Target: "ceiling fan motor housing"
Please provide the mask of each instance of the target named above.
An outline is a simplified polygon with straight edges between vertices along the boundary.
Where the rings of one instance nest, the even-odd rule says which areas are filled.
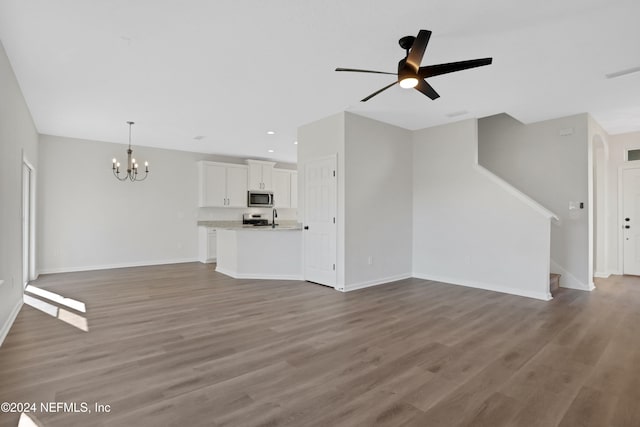
[[[417,72],[414,72],[409,65],[408,67],[406,63],[406,58],[404,58],[399,61],[398,66],[398,82],[399,82],[407,78],[418,78]]]

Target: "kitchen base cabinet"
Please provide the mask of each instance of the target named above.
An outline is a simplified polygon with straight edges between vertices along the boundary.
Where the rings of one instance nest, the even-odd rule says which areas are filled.
[[[209,227],[204,227],[200,226],[198,232],[199,247],[198,256],[198,260],[203,263],[212,263],[216,262],[217,258],[217,242],[216,229]]]
[[[300,229],[272,229],[267,227],[263,230],[247,229],[217,229],[217,260],[216,271],[234,278],[293,280],[302,280],[302,234]]]

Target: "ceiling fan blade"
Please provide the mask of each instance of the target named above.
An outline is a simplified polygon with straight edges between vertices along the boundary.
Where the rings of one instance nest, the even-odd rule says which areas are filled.
[[[420,67],[418,73],[420,77],[425,78],[431,77],[444,74],[463,70],[488,65],[492,63],[492,58],[481,58],[483,59],[478,59],[463,61]]]
[[[391,87],[397,83],[397,81],[396,81],[386,86],[379,90],[362,99],[361,102],[365,102],[372,98],[373,97],[386,90]]]
[[[371,73],[384,74],[393,75],[397,75],[397,73],[383,72],[379,71],[365,70],[360,69],[340,68],[336,68],[335,71],[339,71],[356,72]]]
[[[434,90],[432,86],[428,84],[424,79],[420,80],[416,86],[415,89],[419,91],[430,98],[430,99],[434,100],[440,97],[440,95]]]
[[[420,30],[415,40],[407,57],[406,62],[408,66],[412,67],[413,71],[417,73],[420,67],[421,62],[432,32],[427,30]]]

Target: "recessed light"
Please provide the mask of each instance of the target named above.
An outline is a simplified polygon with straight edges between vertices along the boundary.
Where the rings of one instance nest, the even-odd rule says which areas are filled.
[[[447,116],[451,118],[460,116],[468,114],[469,112],[465,110],[459,110],[461,111],[457,111],[446,114]]]
[[[294,145],[297,145],[298,143],[297,139],[296,141],[293,142]]]
[[[268,152],[270,153],[274,153],[274,150],[273,149],[269,149]]]
[[[274,135],[275,133],[275,131],[270,130],[266,132],[268,135]]]

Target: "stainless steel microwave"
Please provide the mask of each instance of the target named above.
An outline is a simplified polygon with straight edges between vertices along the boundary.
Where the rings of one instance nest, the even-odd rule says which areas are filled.
[[[267,191],[248,191],[248,207],[255,207],[272,208],[274,205],[274,196],[273,192]]]

